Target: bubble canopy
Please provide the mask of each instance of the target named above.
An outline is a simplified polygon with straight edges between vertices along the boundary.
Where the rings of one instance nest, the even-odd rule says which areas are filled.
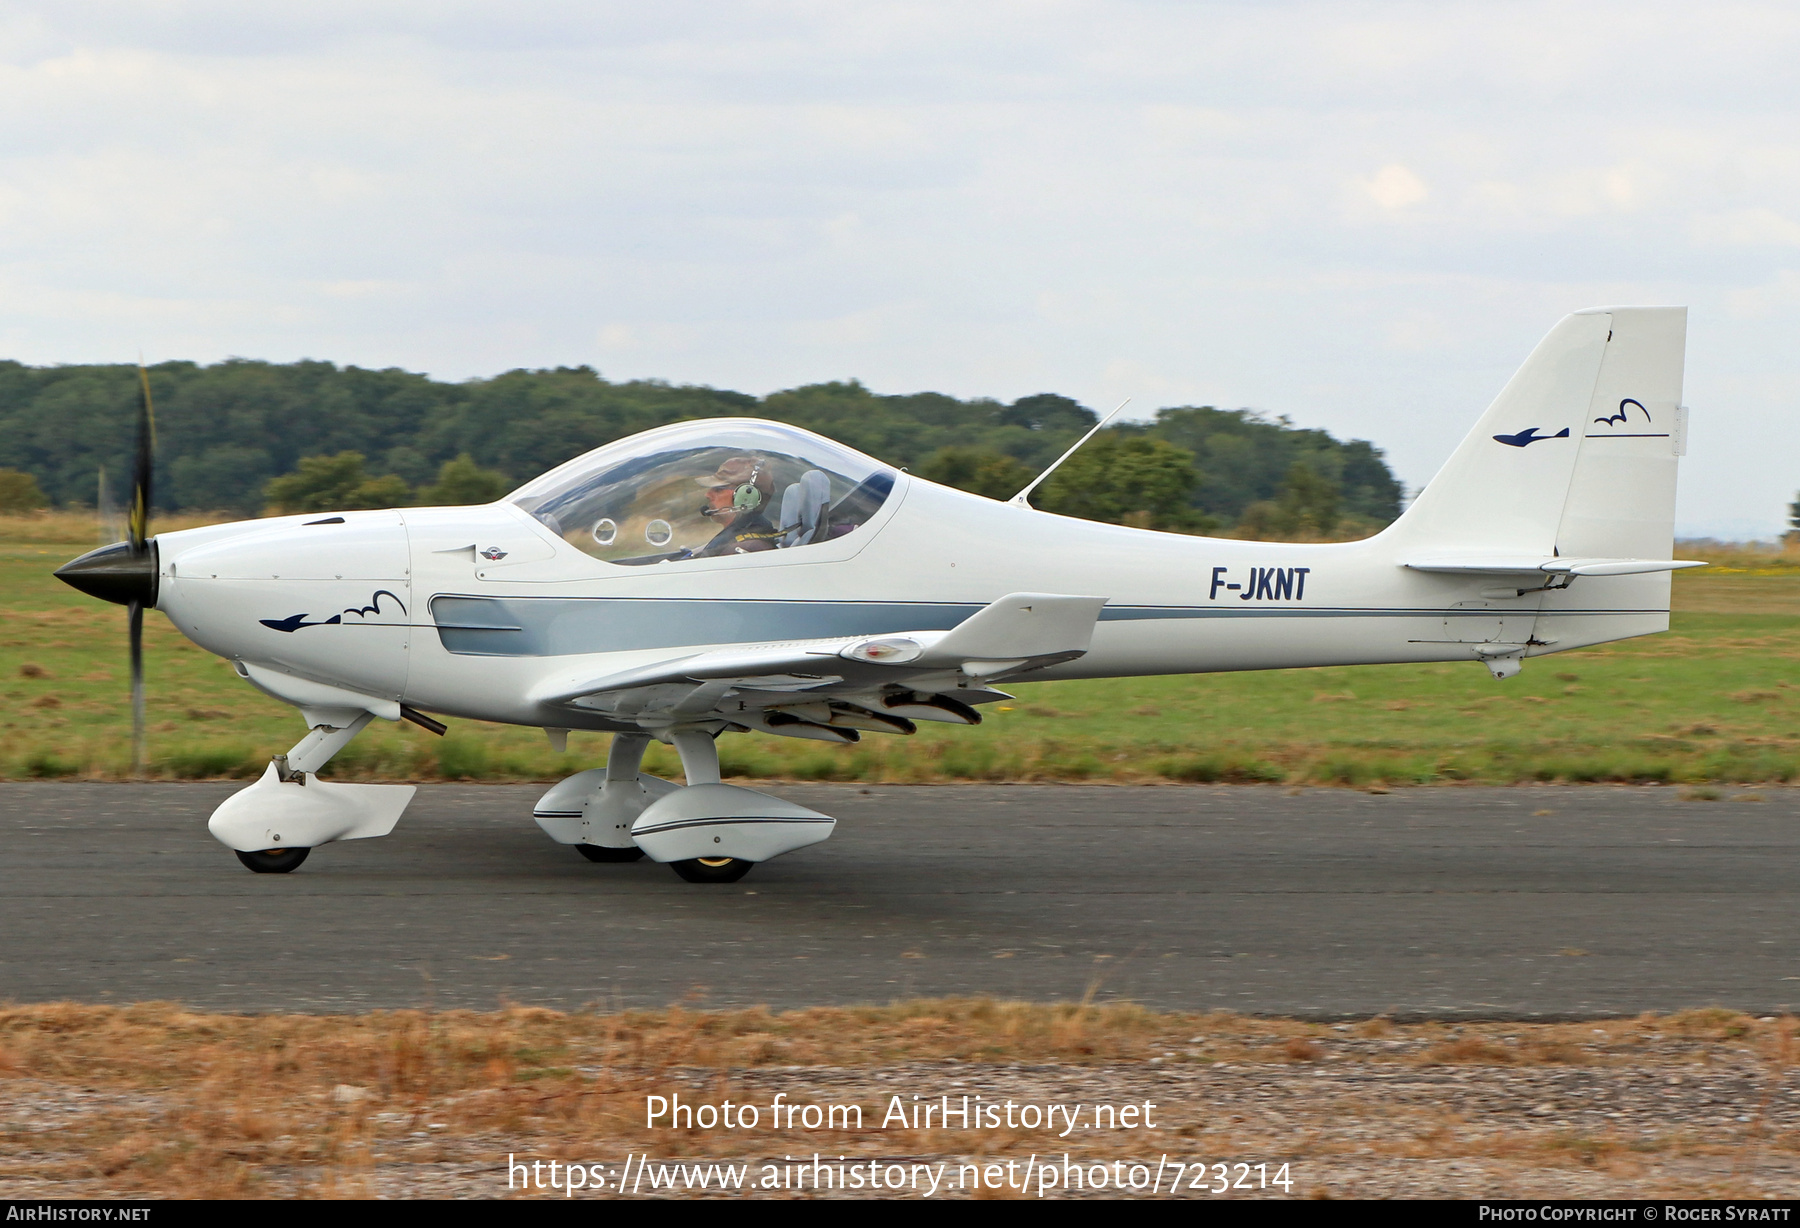
[[[585,553],[613,564],[642,565],[802,548],[853,534],[881,507],[893,489],[896,473],[879,462],[810,432],[777,423],[751,419],[726,419],[677,424],[631,436],[577,457],[516,490],[508,499]]]

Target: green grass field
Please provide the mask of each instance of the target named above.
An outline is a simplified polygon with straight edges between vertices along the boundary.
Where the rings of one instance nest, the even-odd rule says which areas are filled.
[[[1791,554],[1769,558],[1717,556],[1718,567],[1677,575],[1675,627],[1669,634],[1533,660],[1519,677],[1497,684],[1478,663],[1340,668],[1112,681],[1018,684],[1016,703],[985,708],[986,722],[976,729],[926,725],[912,738],[869,735],[854,748],[742,734],[720,741],[725,772],[742,777],[909,782],[952,781],[1282,782],[1357,785],[1547,781],[1778,782],[1800,778],[1800,558]],[[51,578],[53,568],[99,541],[92,521],[69,513],[34,518],[0,518],[0,680],[6,703],[0,730],[0,778],[122,779],[129,772],[125,611],[82,596]],[[253,776],[304,732],[293,710],[261,695],[153,613],[146,619],[150,774],[163,780]],[[540,731],[455,721],[447,738],[379,722],[335,759],[328,774],[349,779],[551,780],[604,761],[605,735],[575,733],[564,756],[553,753]],[[655,746],[648,770],[679,775],[674,753]]]

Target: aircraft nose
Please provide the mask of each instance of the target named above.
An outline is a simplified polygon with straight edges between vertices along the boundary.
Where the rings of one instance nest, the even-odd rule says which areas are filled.
[[[142,553],[134,552],[129,542],[122,541],[87,552],[53,572],[56,577],[89,596],[124,605],[135,602],[146,608],[154,607],[157,599],[159,570],[156,544],[153,539]]]

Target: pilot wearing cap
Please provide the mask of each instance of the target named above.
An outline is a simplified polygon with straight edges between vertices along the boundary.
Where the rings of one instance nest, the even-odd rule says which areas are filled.
[[[780,535],[766,514],[775,487],[766,460],[744,454],[723,461],[713,475],[694,479],[707,490],[707,505],[702,513],[721,528],[715,537],[690,557],[710,557],[775,550]]]

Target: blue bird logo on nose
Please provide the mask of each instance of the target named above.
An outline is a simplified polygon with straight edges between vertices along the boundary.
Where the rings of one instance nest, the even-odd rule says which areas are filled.
[[[1554,435],[1540,435],[1538,427],[1532,427],[1513,435],[1493,435],[1495,441],[1509,446],[1521,448],[1533,443],[1553,439],[1566,438],[1570,436],[1570,428],[1565,428]]]
[[[259,620],[263,626],[282,632],[291,633],[304,626],[313,626],[322,624],[306,622],[308,615],[303,613],[290,616],[284,619],[276,620],[267,619]],[[341,616],[330,621],[341,621]]]
[[[344,625],[344,616],[353,616],[360,622],[370,616],[381,617],[387,613],[382,607],[382,598],[389,598],[399,607],[402,617],[407,613],[405,605],[397,595],[387,590],[376,590],[371,599],[371,604],[361,607],[346,608],[340,613],[318,621],[307,621],[310,616],[306,613],[295,614],[282,619],[264,619],[258,620],[264,627],[289,634],[306,627],[333,625]],[[396,625],[392,624],[367,624],[372,625]]]

